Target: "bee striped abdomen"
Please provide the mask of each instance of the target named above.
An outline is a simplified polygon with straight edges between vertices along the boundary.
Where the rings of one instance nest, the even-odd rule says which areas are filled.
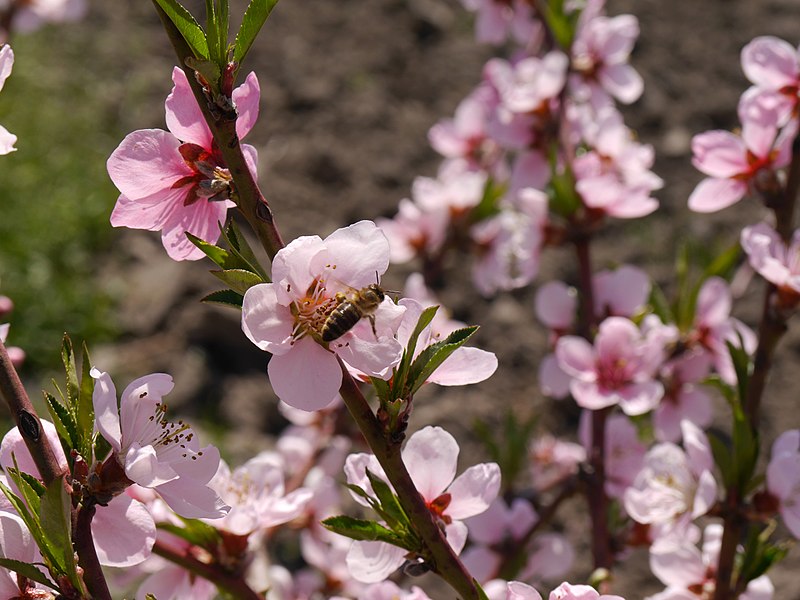
[[[384,291],[376,284],[372,284],[360,290],[353,290],[352,294],[346,297],[341,293],[341,301],[329,314],[320,331],[321,341],[328,342],[336,340],[354,327],[362,317],[366,317],[370,319],[372,325],[373,333],[377,336],[374,319],[374,314],[385,297]]]
[[[358,307],[349,300],[345,300],[340,304],[331,312],[323,326],[321,332],[322,341],[329,342],[337,339],[353,328],[362,317],[362,313]]]

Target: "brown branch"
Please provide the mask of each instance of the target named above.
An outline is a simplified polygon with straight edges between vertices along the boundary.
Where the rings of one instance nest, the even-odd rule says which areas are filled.
[[[96,551],[91,528],[91,523],[96,511],[95,504],[89,503],[82,506],[78,509],[77,520],[74,535],[74,544],[78,557],[78,561],[84,572],[83,579],[92,598],[96,600],[112,600]]]
[[[465,600],[479,600],[480,596],[473,579],[449,544],[423,499],[417,490],[402,460],[399,444],[391,443],[385,438],[381,425],[355,382],[340,359],[343,380],[340,392],[349,411],[356,422],[370,448],[383,468],[397,495],[401,505],[408,515],[430,554],[433,571],[441,577]]]
[[[40,420],[22,384],[3,343],[0,341],[0,393],[3,397],[40,474],[45,485],[64,475],[65,471],[59,464],[47,437],[44,433]]]

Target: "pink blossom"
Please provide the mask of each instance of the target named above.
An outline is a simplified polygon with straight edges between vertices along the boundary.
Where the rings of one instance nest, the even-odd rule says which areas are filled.
[[[402,458],[416,487],[436,519],[440,522],[453,549],[460,554],[467,537],[467,527],[462,520],[476,515],[486,510],[498,494],[500,483],[500,470],[496,463],[482,463],[469,468],[456,478],[457,462],[459,447],[454,437],[439,427],[427,427],[411,435],[402,451]],[[405,560],[406,550],[381,542],[358,542],[353,542],[347,557],[347,563],[354,578],[365,583],[380,582],[402,565]],[[382,469],[372,454],[350,454],[345,465],[345,473],[349,484],[357,485],[369,494],[375,496],[366,474],[367,470],[388,482]],[[366,505],[366,501],[354,495],[357,501]]]
[[[720,277],[710,277],[701,287],[697,296],[695,318],[687,340],[689,346],[698,348],[710,354],[713,364],[723,381],[733,385],[736,381],[736,375],[727,343],[743,348],[750,355],[756,350],[757,340],[755,333],[741,321],[730,316],[732,305],[732,297],[728,283]]]
[[[12,30],[20,32],[32,32],[47,23],[53,23],[72,22],[82,19],[86,14],[88,7],[86,0],[31,0],[21,4],[15,13],[12,23]]]
[[[10,46],[4,44],[0,49],[0,89],[1,91],[6,80],[10,75],[14,61],[14,54]],[[16,150],[14,147],[17,137],[7,131],[4,127],[0,126],[0,155],[4,155]]]
[[[450,217],[449,210],[445,206],[432,210],[424,210],[417,204],[408,199],[402,199],[399,203],[398,212],[392,219],[380,218],[376,219],[376,224],[386,235],[390,248],[390,259],[392,263],[405,263],[419,256],[435,256],[442,246],[446,238]]]
[[[362,319],[351,329],[330,343],[321,339],[322,328],[331,312],[338,304],[337,294],[347,294],[375,283],[376,276],[385,272],[389,262],[389,247],[385,235],[372,222],[362,221],[333,233],[324,240],[316,236],[300,236],[278,252],[273,261],[272,282],[251,287],[243,297],[242,328],[247,337],[261,349],[272,353],[268,366],[270,382],[278,397],[291,406],[308,411],[322,409],[337,398],[342,376],[337,357],[356,369],[371,376],[388,378],[401,358],[402,345],[393,337],[404,310],[386,297],[374,314],[375,332],[367,319]]]
[[[181,421],[174,423],[166,420],[166,406],[162,398],[173,389],[172,377],[165,374],[153,374],[134,380],[123,390],[118,409],[116,389],[109,375],[93,367],[91,374],[96,381],[93,398],[97,430],[111,444],[112,454],[107,460],[117,460],[130,480],[146,488],[153,488],[177,514],[190,518],[216,518],[224,516],[230,510],[208,484],[217,471],[220,459],[219,450],[211,444],[201,449],[193,428]]]
[[[621,317],[610,317],[601,323],[593,346],[583,338],[576,336],[565,336],[559,339],[556,346],[556,354],[560,367],[573,378],[569,389],[579,406],[595,410],[619,404],[627,415],[641,415],[656,407],[664,392],[663,384],[655,380],[655,373],[663,359],[663,351],[660,345],[646,339],[633,322]]]
[[[800,538],[800,430],[794,429],[782,433],[773,444],[771,457],[766,474],[767,490],[779,502],[779,510],[785,524],[795,538]]]
[[[501,212],[497,215],[481,222],[472,228],[471,234],[473,239],[480,247],[480,255],[473,267],[473,283],[482,294],[488,296],[499,290],[513,289],[529,284],[538,273],[540,252],[544,241],[544,228],[546,224],[548,200],[544,192],[531,188],[524,188],[512,197],[506,197],[501,204]]]
[[[447,159],[465,159],[472,168],[483,167],[493,171],[503,152],[498,144],[488,136],[487,123],[497,104],[496,95],[489,85],[484,83],[471,92],[458,106],[452,119],[442,119],[429,130],[428,137],[431,146]]]
[[[417,205],[426,212],[433,212],[445,208],[454,216],[459,215],[479,204],[483,196],[487,175],[486,171],[472,169],[466,160],[458,159],[450,159],[442,163],[436,178],[422,177],[417,177],[412,184],[412,195]]]
[[[800,230],[795,231],[788,246],[773,228],[766,223],[762,222],[752,226],[744,227],[741,236],[741,244],[747,254],[751,266],[763,277],[779,288],[783,301],[792,305],[800,301]]]
[[[640,76],[628,63],[630,53],[639,34],[638,20],[633,15],[621,15],[616,17],[594,16],[587,18],[581,18],[576,36],[571,48],[572,56],[572,69],[578,74],[571,79],[572,91],[580,101],[589,101],[596,107],[608,104],[608,94],[626,105],[635,101],[641,96],[643,89],[643,82]]]
[[[396,584],[390,581],[385,581],[367,586],[358,596],[358,600],[431,600],[420,587],[415,586],[409,591],[403,590]]]
[[[223,518],[211,521],[210,525],[237,535],[244,536],[288,522],[300,515],[311,498],[312,491],[301,487],[289,493],[285,491],[283,468],[279,457],[269,452],[262,452],[232,471],[224,461],[220,461],[217,473],[209,483],[209,487],[216,491],[222,500],[232,508]]]
[[[574,585],[564,582],[556,589],[551,592],[548,600],[625,600],[621,597],[616,595],[600,595],[593,587],[586,585]]]
[[[148,596],[158,598],[158,600],[184,600],[188,598],[195,600],[211,600],[217,596],[217,589],[215,585],[203,577],[191,576],[183,567],[164,561],[160,568],[147,577],[139,586],[136,593],[135,600],[145,600]]]
[[[6,349],[12,364],[15,368],[19,368],[25,361],[26,355],[24,350],[15,346],[7,346]],[[4,343],[5,345],[10,328],[10,324],[0,324],[0,343]]]
[[[684,420],[681,424],[686,451],[671,443],[661,443],[654,446],[645,457],[645,464],[630,487],[625,491],[624,504],[626,511],[636,522],[659,526],[664,533],[677,529],[682,530],[692,520],[706,513],[716,500],[717,486],[713,474],[713,460],[709,443],[704,433],[692,423]]]
[[[43,562],[35,542],[23,520],[15,513],[0,511],[0,556],[25,563],[39,563]],[[6,599],[26,598],[37,597],[22,592],[29,590],[29,585],[33,588],[41,587],[28,580],[22,588],[17,573],[2,568],[0,572],[0,597]]]
[[[185,74],[180,68],[174,68],[172,76],[174,86],[165,103],[168,132],[158,129],[139,130],[129,134],[107,160],[107,172],[121,193],[111,216],[111,225],[156,231],[161,231],[163,244],[169,256],[175,260],[197,260],[205,255],[186,238],[187,231],[212,244],[218,240],[221,226],[225,221],[228,208],[235,206],[231,199],[231,176],[193,95]],[[236,133],[241,140],[250,130],[257,119],[260,89],[256,76],[252,72],[242,85],[233,90],[232,99],[237,109]],[[243,144],[242,149],[252,172],[256,170],[257,156],[255,148]]]
[[[545,433],[533,440],[529,452],[531,475],[532,482],[535,489],[540,492],[548,490],[568,477],[577,473],[581,462],[586,461],[586,451],[582,446],[573,442],[567,442]]]
[[[557,399],[565,399],[570,393],[570,385],[573,378],[560,367],[558,359],[554,353],[550,353],[543,357],[539,364],[537,375],[541,392],[546,396]]]
[[[511,63],[499,58],[492,59],[485,65],[484,74],[497,90],[504,106],[513,113],[528,113],[540,110],[557,97],[565,84],[568,60],[564,54],[558,51],[551,51],[541,58],[530,56]]]
[[[695,546],[696,537],[671,537],[656,541],[650,549],[650,566],[652,571],[661,582],[669,587],[658,594],[648,596],[646,600],[688,600],[709,598],[713,597],[716,585],[716,570],[721,544],[723,527],[718,524],[710,524],[705,529],[702,551]],[[748,583],[747,589],[738,597],[745,600],[772,600],[774,588],[767,576],[763,575]]]
[[[709,426],[713,417],[710,388],[700,384],[710,373],[712,362],[711,355],[698,349],[688,351],[676,359],[666,364],[661,373],[667,391],[653,414],[653,422],[656,438],[660,441],[677,442],[681,437],[680,422],[685,419],[702,428]]]
[[[605,491],[610,497],[620,499],[642,469],[648,446],[641,441],[636,427],[629,418],[621,414],[612,414],[607,418],[604,448],[606,475]],[[579,424],[579,439],[588,452],[592,445],[591,420],[591,411],[583,411]]]
[[[476,38],[478,42],[498,45],[503,43],[509,35],[517,42],[521,44],[533,44],[535,39],[541,35],[541,26],[534,15],[530,4],[524,0],[512,0],[508,2],[500,0],[462,0],[462,4],[469,10],[477,12],[476,25]]]
[[[800,88],[800,55],[797,49],[784,40],[771,36],[761,36],[754,39],[743,48],[741,54],[741,62],[744,73],[754,85],[746,94],[758,95],[762,101],[775,108],[780,116],[780,122],[783,123],[790,118],[798,103],[798,92]]]
[[[153,518],[143,504],[124,494],[115,497],[106,505],[97,504],[97,510],[92,523],[92,532],[99,561],[102,565],[121,567],[128,567],[139,564],[149,556],[156,538],[156,527]],[[14,458],[21,472],[40,477],[38,470],[18,428],[14,427],[3,438],[0,448],[0,465],[4,470],[14,466]],[[55,455],[57,462],[62,469],[67,470],[67,461],[55,425],[47,420],[41,419],[42,429]]]
[[[560,281],[549,281],[538,288],[535,298],[535,313],[540,322],[556,332],[566,332],[572,327],[577,309],[578,302],[577,289]]]
[[[510,506],[501,498],[496,498],[486,510],[466,521],[473,544],[463,554],[462,561],[471,575],[481,582],[487,581],[497,576],[504,557],[494,549],[519,544],[527,532],[538,520],[538,516],[529,501],[519,498],[515,499]]]
[[[606,316],[612,316],[633,317],[645,307],[650,293],[650,279],[644,271],[631,265],[623,265],[613,270],[604,270],[596,273],[593,278],[593,288],[595,307],[595,314]]]
[[[727,131],[715,130],[696,135],[692,140],[693,166],[710,177],[700,182],[690,196],[688,203],[690,209],[697,212],[714,212],[735,204],[745,196],[753,185],[758,185],[759,181],[770,178],[774,170],[786,166],[790,157],[791,136],[786,135],[779,137],[779,114],[773,109],[767,108],[759,98],[746,98],[740,103],[739,112],[742,128],[740,136]]]
[[[651,213],[658,208],[658,201],[650,196],[652,192],[662,187],[663,181],[651,171],[655,157],[653,147],[635,142],[632,133],[624,124],[621,114],[615,109],[608,107],[591,116],[590,122],[578,124],[584,140],[590,147],[589,151],[577,156],[573,161],[572,165],[576,181],[576,189],[588,208],[619,218],[638,218]]]

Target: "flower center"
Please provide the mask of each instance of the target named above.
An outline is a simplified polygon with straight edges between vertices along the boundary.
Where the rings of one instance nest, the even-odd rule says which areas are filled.
[[[193,170],[194,174],[181,178],[173,184],[172,189],[190,186],[186,197],[183,205],[188,206],[203,198],[209,201],[220,201],[228,199],[232,180],[229,170],[222,166],[222,160],[215,151],[210,152],[196,144],[184,143],[178,149],[186,164]]]
[[[308,333],[317,340],[321,339],[320,333],[331,312],[341,303],[342,299],[339,294],[329,295],[325,285],[325,279],[317,277],[312,282],[303,296],[295,300],[290,308],[295,318],[295,325],[292,332],[293,340],[299,340]],[[292,291],[287,288],[287,293]]]

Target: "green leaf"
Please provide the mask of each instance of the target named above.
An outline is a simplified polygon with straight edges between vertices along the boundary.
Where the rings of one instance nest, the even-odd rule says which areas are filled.
[[[370,381],[376,391],[378,397],[382,403],[387,403],[393,400],[392,395],[392,389],[388,381],[375,377],[370,377]]]
[[[424,329],[429,325],[435,316],[439,306],[432,306],[423,310],[411,335],[403,354],[402,359],[394,376],[392,385],[397,394],[391,399],[396,399],[402,396],[402,394],[406,387],[406,380],[412,361],[414,357],[419,336]]]
[[[176,0],[155,0],[160,7],[172,22],[196,57],[196,58],[209,59],[209,50],[205,32],[189,11]]]
[[[60,439],[68,441],[71,448],[80,448],[80,436],[73,416],[67,408],[63,405],[52,395],[46,392],[43,392],[47,405],[48,410],[52,418]],[[69,455],[68,448],[64,448],[67,457]]]
[[[213,90],[217,90],[219,86],[219,82],[221,75],[221,70],[217,63],[209,60],[197,59],[189,56],[185,61],[186,66],[192,70],[200,74]]]
[[[19,472],[19,476],[24,480],[36,495],[40,498],[43,496],[46,491],[45,485],[38,479],[34,476],[30,474],[23,472]]]
[[[91,463],[93,457],[92,452],[92,440],[94,429],[94,416],[93,397],[95,382],[90,373],[92,365],[87,346],[84,342],[82,346],[82,369],[78,402],[75,413],[80,440],[80,446],[75,446],[87,462]]]
[[[63,477],[59,477],[50,483],[41,499],[39,517],[44,535],[52,552],[57,560],[56,564],[62,567],[72,583],[78,590],[82,587],[76,572],[76,565],[71,536],[71,500],[64,487]]]
[[[233,60],[238,63],[241,64],[251,47],[260,30],[274,7],[277,3],[277,0],[251,0],[251,1],[245,13],[239,30],[236,37],[235,43]]]
[[[731,452],[729,446],[713,431],[709,431],[707,436],[711,447],[712,454],[716,464],[721,472],[722,478],[726,488],[730,487],[733,484],[734,478],[733,466],[731,460]]]
[[[582,204],[582,203],[575,189],[575,179],[571,171],[565,166],[563,171],[559,172],[552,168],[553,176],[547,188],[550,209],[556,213],[566,218],[572,217]]]
[[[360,541],[381,541],[409,550],[413,550],[404,539],[385,527],[376,522],[367,520],[358,519],[346,516],[336,516],[323,520],[322,525],[331,531],[349,538]]]
[[[221,291],[214,292],[201,299],[201,302],[218,304],[239,309],[241,309],[243,302],[243,296],[232,290],[219,290]]]
[[[7,558],[0,557],[0,566],[6,569],[17,573],[30,580],[51,588],[57,590],[57,585],[51,581],[48,577],[33,565],[28,563],[23,562]]]
[[[220,24],[217,16],[216,5],[216,0],[206,0],[206,22],[207,42],[209,50],[209,57],[216,65],[220,65],[220,58],[219,29]]]
[[[250,288],[264,282],[259,275],[248,270],[240,269],[229,269],[220,271],[212,269],[211,274],[230,286],[232,290],[242,295]]]
[[[737,378],[737,386],[739,402],[742,403],[747,396],[747,390],[753,367],[753,363],[750,356],[744,349],[744,342],[740,333],[738,347],[729,341],[725,342],[732,361]]]
[[[246,266],[242,264],[225,249],[205,241],[186,231],[187,238],[197,247],[202,251],[216,264],[223,269],[240,268]]]
[[[476,579],[473,579],[473,584],[475,587],[479,595],[479,600],[490,600],[486,593]]]
[[[672,323],[675,321],[675,317],[672,311],[667,298],[660,286],[656,282],[651,280],[651,289],[648,302],[651,307],[652,307],[653,313],[657,315],[663,323]]]
[[[407,385],[409,390],[407,396],[413,396],[432,374],[453,352],[464,344],[477,330],[479,326],[472,326],[453,331],[447,338],[428,347],[419,354],[410,367]]]
[[[735,480],[740,490],[747,489],[754,474],[759,452],[759,443],[757,434],[753,429],[749,421],[740,411],[736,411],[734,415],[733,436],[733,467],[735,471]]]
[[[246,264],[249,270],[260,275],[263,281],[269,282],[270,278],[259,262],[250,246],[235,221],[231,219],[227,227],[221,232],[230,247],[230,251]]]
[[[725,279],[729,279],[737,266],[742,252],[742,248],[738,241],[721,253],[708,265],[704,271],[703,278],[704,281],[709,278],[714,276],[721,277]]]
[[[498,202],[505,193],[508,185],[496,181],[490,177],[485,184],[482,197],[478,205],[473,208],[470,213],[470,222],[475,223],[484,220],[499,213]]]
[[[104,460],[108,456],[112,449],[110,443],[101,435],[97,435],[94,440],[93,455],[97,460]]]
[[[405,512],[400,505],[397,497],[387,483],[366,469],[366,474],[371,484],[380,505],[378,511],[381,516],[387,523],[391,529],[396,530],[401,528],[407,532],[410,528],[409,520]]]
[[[66,375],[66,404],[70,412],[74,414],[78,403],[79,387],[74,353],[71,341],[69,337],[65,335],[62,341],[62,361]]]
[[[34,486],[30,482],[29,478],[24,477],[17,465],[16,457],[12,452],[12,458],[14,463],[14,467],[9,467],[5,470],[16,485],[26,504],[30,509],[33,515],[39,515],[40,499],[39,491],[41,490],[41,485]]]
[[[63,569],[58,563],[55,556],[50,548],[41,526],[38,515],[29,508],[25,501],[14,493],[4,484],[0,480],[0,489],[12,505],[15,510],[27,527],[47,564],[57,571],[58,574],[63,574]],[[20,480],[18,472],[14,469],[8,468],[7,472],[13,481],[20,487],[18,480]],[[37,498],[37,511],[38,509],[38,496]]]

